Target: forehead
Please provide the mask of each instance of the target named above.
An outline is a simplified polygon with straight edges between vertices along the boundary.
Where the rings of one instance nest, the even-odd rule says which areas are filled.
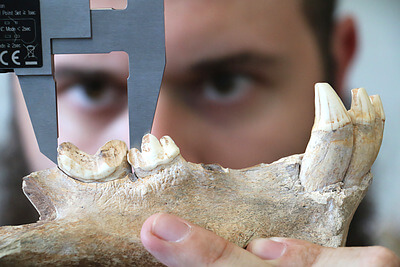
[[[166,2],[165,6],[166,14],[166,29],[167,51],[171,53],[178,52],[181,56],[194,57],[199,55],[212,57],[212,53],[219,54],[228,48],[242,50],[268,49],[272,52],[277,52],[287,49],[295,42],[301,41],[306,35],[310,33],[303,14],[300,0],[286,0],[282,1],[274,0],[175,0]]]
[[[166,17],[168,25],[175,29],[191,27],[190,28],[199,30],[203,28],[209,31],[217,31],[222,29],[226,29],[230,27],[237,28],[242,25],[251,26],[258,28],[263,27],[264,29],[281,28],[289,25],[293,26],[293,22],[304,19],[301,7],[301,0],[285,0],[281,1],[277,0],[175,0],[171,1],[166,1]]]

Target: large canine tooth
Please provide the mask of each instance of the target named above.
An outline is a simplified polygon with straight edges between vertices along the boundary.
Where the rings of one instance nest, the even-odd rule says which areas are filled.
[[[127,147],[125,143],[117,140],[114,140],[107,143],[97,151],[96,155],[90,155],[80,150],[74,145],[68,142],[61,144],[58,148],[58,166],[63,172],[72,177],[83,182],[104,182],[124,178],[127,174],[131,172],[131,168],[127,160]]]
[[[360,184],[364,176],[370,169],[378,154],[381,143],[382,142],[383,132],[384,113],[381,101],[379,96],[375,96],[370,99],[365,89],[364,88],[352,89],[352,106],[349,112],[353,122],[354,128],[354,145],[352,157],[349,167],[344,180],[345,187],[349,187]]]
[[[142,152],[134,148],[129,151],[128,160],[134,168],[139,168],[145,171],[149,171],[155,168],[160,165],[169,163],[177,156],[180,154],[180,150],[169,136],[165,136],[160,139],[160,142],[154,135],[148,134],[143,137],[142,144]]]
[[[300,174],[300,181],[307,191],[312,191],[319,190],[328,185],[342,181],[349,164],[351,158],[353,143],[353,128],[350,117],[342,102],[330,85],[326,83],[317,83],[315,86],[315,120],[312,131],[310,140],[306,149],[302,162]]]

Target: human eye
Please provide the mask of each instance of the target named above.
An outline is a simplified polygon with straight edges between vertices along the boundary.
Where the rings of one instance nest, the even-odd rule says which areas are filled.
[[[210,73],[201,73],[183,86],[175,96],[181,96],[182,101],[189,110],[208,121],[218,123],[233,123],[253,116],[261,99],[265,97],[269,85],[264,75],[258,71],[236,68],[213,71]]]
[[[241,100],[252,88],[254,80],[249,75],[241,73],[227,72],[220,72],[212,75],[207,79],[206,79],[201,87],[201,94],[205,101],[209,101],[218,104],[232,104]]]
[[[60,98],[65,104],[69,105],[73,108],[88,112],[101,112],[107,110],[117,109],[123,102],[126,95],[126,81],[120,79],[109,73],[103,71],[87,70],[65,69],[61,69],[56,76],[56,80],[58,88],[58,94]]]

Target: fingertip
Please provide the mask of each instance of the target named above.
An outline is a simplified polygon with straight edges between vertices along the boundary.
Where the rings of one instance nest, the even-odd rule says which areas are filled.
[[[142,245],[150,252],[160,252],[161,249],[162,251],[162,243],[161,245],[162,240],[161,240],[156,236],[152,233],[152,228],[154,221],[163,213],[156,213],[158,214],[154,214],[147,219],[142,226],[140,234]]]
[[[154,257],[162,263],[169,266],[175,266],[180,264],[184,258],[181,254],[185,254],[186,247],[183,244],[190,235],[192,229],[190,224],[186,221],[176,216],[164,213],[158,213],[149,217],[142,226],[141,232],[140,234],[142,243],[146,250],[151,253]]]
[[[251,263],[258,266],[262,263],[261,259],[222,238],[210,231],[188,222],[176,216],[163,213],[151,215],[144,223],[141,230],[141,239],[144,246],[154,257],[162,263],[169,266],[192,266],[205,265],[238,266],[247,265]]]
[[[274,260],[279,258],[285,254],[287,248],[287,244],[283,242],[280,242],[280,239],[268,238],[264,238],[260,239],[256,239],[252,241],[248,244],[247,250],[262,259],[267,260]]]

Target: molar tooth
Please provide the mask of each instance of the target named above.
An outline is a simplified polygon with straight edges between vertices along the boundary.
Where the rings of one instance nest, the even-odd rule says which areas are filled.
[[[143,137],[142,142],[142,147],[141,145],[142,152],[142,156],[143,158],[147,163],[156,162],[163,159],[164,154],[164,150],[161,145],[159,141],[154,135],[150,134],[147,134]]]
[[[319,190],[326,186],[342,181],[350,161],[353,144],[353,128],[350,117],[342,102],[330,85],[326,83],[317,83],[315,86],[315,108],[316,112],[314,125],[312,130],[311,137],[306,149],[302,162],[300,174],[300,181],[307,191],[312,191]]]
[[[131,149],[129,153],[129,157],[128,161],[131,163],[134,168],[140,168],[141,170],[148,171],[152,170],[160,165],[167,164],[179,155],[180,151],[174,142],[169,136],[165,136],[160,139],[160,142],[154,135],[148,134],[143,137],[142,144],[142,154],[136,149]]]
[[[58,148],[58,166],[63,172],[72,177],[83,182],[104,182],[122,178],[132,171],[127,161],[127,147],[125,143],[117,140],[114,140],[107,143],[99,149],[95,155],[90,155],[80,150],[74,145],[70,143],[63,143]]]
[[[359,185],[365,175],[371,168],[379,152],[383,136],[383,132],[385,116],[381,100],[379,96],[374,96],[368,97],[365,89],[361,88],[352,90],[353,100],[352,107],[349,113],[351,114],[354,126],[354,147],[351,161],[348,170],[344,179],[345,188],[351,187],[355,185]]]

